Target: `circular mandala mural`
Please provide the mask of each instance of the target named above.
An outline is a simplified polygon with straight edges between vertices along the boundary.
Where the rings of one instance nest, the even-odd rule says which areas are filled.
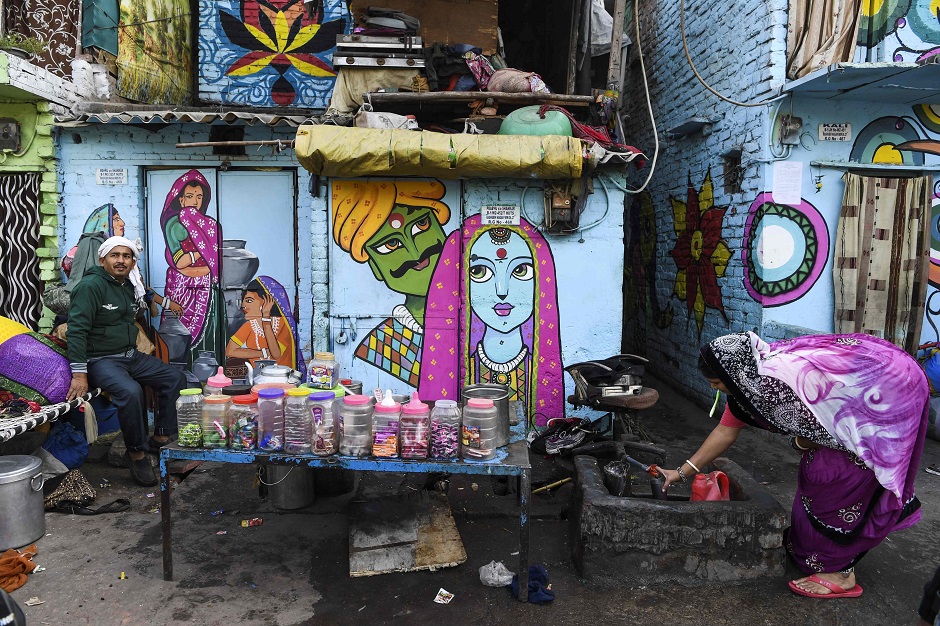
[[[935,45],[940,43],[940,29],[938,29],[938,13],[940,13],[940,0],[914,0],[910,9],[907,13],[906,18],[913,32],[925,43]]]
[[[898,151],[895,147],[901,143],[922,139],[912,124],[902,118],[892,117],[883,117],[875,120],[870,123],[858,134],[851,151],[850,156],[851,161],[861,163],[879,163],[899,165],[903,164],[924,165],[924,153],[908,151]]]
[[[792,302],[806,294],[819,278],[827,262],[829,251],[829,228],[816,208],[804,200],[797,206],[775,203],[769,191],[759,195],[751,205],[745,227],[742,257],[746,270],[745,285],[751,296],[766,307],[778,306]]]

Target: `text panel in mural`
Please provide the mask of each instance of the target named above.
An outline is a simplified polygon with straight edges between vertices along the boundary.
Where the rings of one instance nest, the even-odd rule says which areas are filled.
[[[818,127],[818,137],[820,141],[826,141],[847,142],[851,140],[851,123],[821,123]]]
[[[97,168],[95,173],[96,175],[96,185],[127,185],[127,180],[128,170],[125,168]]]
[[[485,205],[481,207],[481,213],[482,223],[486,225],[519,225],[521,216],[520,206],[516,205]]]

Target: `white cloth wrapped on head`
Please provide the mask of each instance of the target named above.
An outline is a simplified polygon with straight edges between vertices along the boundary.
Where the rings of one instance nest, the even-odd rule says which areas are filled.
[[[99,259],[103,259],[116,247],[123,246],[130,249],[136,261],[139,257],[143,247],[139,239],[135,242],[124,237],[114,236],[109,238],[102,244],[98,247],[98,255]],[[139,300],[143,300],[145,289],[139,269],[135,263],[128,277],[134,288],[135,299]]]

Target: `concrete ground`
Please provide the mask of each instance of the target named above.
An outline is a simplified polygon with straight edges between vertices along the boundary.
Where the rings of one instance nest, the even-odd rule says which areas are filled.
[[[34,596],[44,603],[25,608],[29,624],[70,625],[150,624],[257,625],[428,623],[469,624],[610,624],[696,626],[701,624],[824,625],[881,625],[914,624],[922,587],[940,561],[940,478],[921,471],[918,484],[924,520],[913,528],[891,536],[860,563],[856,574],[865,591],[861,598],[826,601],[797,597],[788,590],[785,580],[798,576],[792,566],[787,576],[741,585],[626,587],[586,583],[577,576],[569,556],[567,514],[571,485],[533,497],[530,562],[546,566],[557,599],[550,605],[519,604],[507,589],[482,586],[477,568],[495,559],[517,570],[518,524],[512,515],[516,495],[497,496],[487,478],[453,477],[448,495],[469,558],[463,565],[445,570],[352,578],[348,576],[348,509],[353,498],[408,492],[425,487],[421,476],[363,475],[352,494],[318,498],[314,505],[298,512],[280,513],[258,495],[253,467],[205,464],[191,472],[173,493],[175,579],[167,583],[162,577],[159,490],[134,487],[126,471],[103,464],[87,464],[82,468],[96,489],[106,478],[111,486],[99,489],[96,506],[124,496],[133,502],[129,512],[88,517],[49,513],[36,561],[47,570],[31,575],[27,584],[12,594],[21,605]],[[749,472],[789,510],[793,498],[798,457],[777,439],[752,430],[744,433],[728,455]],[[703,411],[660,386],[661,402],[641,417],[655,442],[668,449],[670,465],[688,457],[714,424]],[[533,460],[536,486],[568,474],[560,467],[541,458]],[[940,462],[940,443],[928,439],[921,466]],[[432,602],[441,587],[456,595],[448,606]],[[238,522],[249,517],[263,517],[262,526],[243,529]]]

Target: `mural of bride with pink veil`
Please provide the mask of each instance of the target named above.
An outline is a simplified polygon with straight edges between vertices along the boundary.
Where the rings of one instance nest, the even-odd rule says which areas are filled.
[[[541,234],[524,219],[518,225],[483,225],[479,214],[466,219],[461,227],[448,237],[431,282],[425,315],[426,327],[419,391],[421,399],[458,399],[460,385],[484,383],[507,385],[511,391],[511,400],[521,401],[530,426],[544,426],[548,419],[564,416],[565,405],[556,277],[554,262],[549,245]],[[454,332],[447,329],[457,323],[460,347],[453,346]]]
[[[160,223],[166,244],[165,256],[168,265],[165,296],[181,306],[183,311],[179,318],[191,336],[191,351],[209,350],[217,353],[222,344],[218,325],[224,318],[223,303],[217,292],[221,266],[220,243],[222,239],[221,227],[217,221],[207,215],[207,208],[210,204],[211,192],[208,181],[199,171],[192,169],[176,180],[166,197]],[[164,310],[163,319],[168,315]]]

